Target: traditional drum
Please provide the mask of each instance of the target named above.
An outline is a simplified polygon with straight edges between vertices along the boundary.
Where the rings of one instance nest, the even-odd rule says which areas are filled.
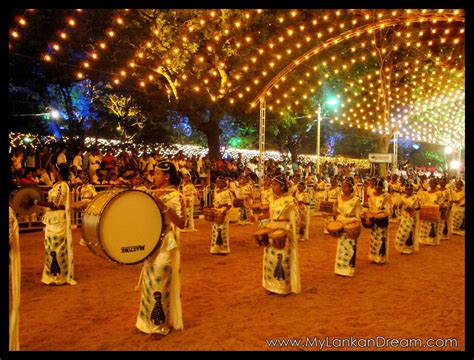
[[[389,223],[389,216],[384,212],[378,212],[373,218],[373,220],[374,224],[381,228],[385,228],[388,227]]]
[[[433,205],[422,205],[419,214],[419,219],[423,221],[439,221],[440,219],[440,210],[439,205]]]
[[[343,223],[339,221],[330,221],[326,227],[326,228],[330,235],[337,238],[341,236],[344,230],[343,225]]]
[[[213,221],[217,224],[219,225],[224,224],[226,216],[223,210],[215,209],[212,210],[213,216]]]
[[[262,211],[261,207],[261,203],[253,203],[250,207],[252,210],[253,214],[255,214],[256,215],[261,213]]]
[[[244,205],[244,199],[242,198],[237,198],[233,200],[233,206],[235,207],[242,208],[246,207]]]
[[[345,233],[347,238],[356,240],[359,236],[360,235],[361,227],[360,223],[358,221],[355,221],[348,223],[343,226],[344,230]]]
[[[37,206],[36,204],[41,202],[43,198],[43,194],[39,186],[33,186],[24,186],[14,191],[10,195],[10,200],[11,206],[15,212],[17,216],[31,215],[37,211]]]
[[[333,213],[335,210],[335,204],[337,204],[333,201],[321,201],[319,207],[319,211],[322,212]]]
[[[131,265],[143,261],[157,249],[161,243],[164,226],[163,216],[153,197],[145,192],[134,190],[115,189],[100,192],[90,203],[84,211],[82,219],[82,235],[89,249],[96,255],[121,264]]]
[[[214,221],[214,215],[213,208],[208,206],[207,207],[203,207],[203,212],[205,220],[210,221]]]
[[[288,234],[288,230],[281,228],[277,228],[279,229],[274,229],[269,235],[270,241],[269,241],[272,246],[277,249],[283,249],[285,246],[286,241]]]
[[[252,235],[255,239],[257,244],[257,246],[267,246],[269,243],[269,234],[274,230],[270,228],[262,228],[252,234]]]

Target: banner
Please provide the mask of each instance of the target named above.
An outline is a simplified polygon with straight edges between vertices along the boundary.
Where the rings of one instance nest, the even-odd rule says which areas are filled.
[[[393,154],[387,153],[369,153],[368,160],[373,163],[392,163],[392,160]]]

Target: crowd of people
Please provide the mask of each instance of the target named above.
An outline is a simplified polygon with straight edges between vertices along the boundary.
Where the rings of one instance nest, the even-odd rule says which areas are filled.
[[[455,234],[464,235],[465,217],[464,183],[461,179],[420,175],[414,172],[402,178],[395,174],[384,177],[373,177],[360,173],[355,166],[325,167],[328,171],[317,175],[312,163],[280,163],[272,160],[266,161],[262,188],[258,186],[257,159],[244,162],[241,157],[212,162],[207,158],[188,158],[178,153],[173,159],[162,159],[158,153],[140,156],[133,152],[121,152],[116,158],[110,148],[103,156],[98,149],[92,149],[85,154],[78,149],[71,160],[65,154],[65,148],[59,147],[52,153],[45,145],[36,156],[29,150],[24,161],[20,150],[12,155],[12,183],[18,186],[37,184],[51,185],[47,202],[39,204],[47,209],[42,220],[45,225],[45,253],[42,282],[46,284],[75,284],[70,209],[84,209],[97,195],[94,185],[102,184],[144,191],[152,195],[164,218],[163,241],[153,254],[144,259],[138,288],[142,291],[136,325],[142,332],[166,335],[171,329],[183,330],[180,296],[180,235],[182,231],[196,232],[193,210],[201,205],[196,185],[210,185],[213,190],[209,208],[200,208],[211,223],[210,254],[227,256],[231,251],[231,226],[257,224],[256,239],[263,248],[262,271],[262,287],[270,294],[286,295],[301,292],[299,256],[299,243],[325,234],[311,234],[308,228],[316,213],[325,217],[324,232],[338,238],[333,272],[342,276],[354,276],[356,267],[357,241],[363,228],[370,228],[369,261],[381,265],[388,261],[389,238],[388,227],[391,222],[398,227],[394,242],[396,250],[403,254],[410,254],[419,250],[419,244],[435,245]],[[81,200],[70,204],[70,187],[81,187]]]

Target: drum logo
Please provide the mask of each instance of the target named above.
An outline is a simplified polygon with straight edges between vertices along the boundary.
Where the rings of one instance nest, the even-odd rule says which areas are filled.
[[[121,253],[135,252],[140,251],[144,251],[145,249],[145,245],[135,245],[131,246],[121,247]]]

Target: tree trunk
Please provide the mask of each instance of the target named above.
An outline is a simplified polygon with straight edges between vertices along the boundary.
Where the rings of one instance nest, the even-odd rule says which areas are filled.
[[[219,127],[216,125],[212,125],[214,126],[209,126],[205,133],[207,138],[208,142],[209,157],[211,161],[221,159],[220,146],[220,135],[221,131]]]
[[[388,153],[390,142],[391,137],[387,135],[384,135],[380,137],[379,142],[379,149],[380,153]],[[380,163],[378,169],[378,175],[381,176],[385,177],[385,176],[387,172],[387,164],[385,163]]]
[[[299,141],[295,141],[291,139],[291,137],[290,136],[287,140],[287,146],[290,153],[292,162],[296,162],[300,147],[299,145]]]
[[[199,113],[195,113],[194,116],[188,115],[189,120],[201,131],[205,134],[208,144],[208,151],[209,157],[211,161],[221,159],[222,157],[220,151],[220,136],[222,132],[219,126],[220,112],[214,110],[216,109],[209,108],[208,122],[200,116],[199,117]]]

